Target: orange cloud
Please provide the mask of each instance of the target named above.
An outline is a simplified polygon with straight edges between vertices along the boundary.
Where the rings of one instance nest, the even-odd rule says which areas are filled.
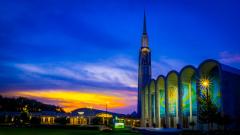
[[[11,96],[15,97],[19,96],[31,98],[36,99],[42,102],[50,104],[54,104],[60,106],[64,108],[64,110],[68,112],[78,108],[87,107],[91,106],[92,107],[98,109],[105,109],[106,104],[108,101],[108,108],[111,109],[121,108],[129,106],[134,105],[136,101],[136,97],[127,92],[125,93],[120,91],[117,95],[116,92],[108,91],[108,94],[106,91],[101,93],[102,92],[96,93],[98,92],[82,92],[78,91],[60,90],[44,90],[46,91],[41,90],[41,91],[37,90],[33,90],[31,91],[23,91],[7,92],[2,94],[5,96]]]

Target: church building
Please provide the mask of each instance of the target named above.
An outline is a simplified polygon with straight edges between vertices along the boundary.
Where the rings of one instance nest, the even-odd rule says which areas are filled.
[[[205,128],[206,124],[203,117],[209,117],[214,113],[219,114],[217,119],[221,120],[221,118],[225,119],[228,118],[230,122],[227,126],[230,128],[239,128],[240,126],[240,70],[223,64],[216,60],[210,59],[203,61],[197,68],[191,65],[187,65],[178,72],[174,70],[170,71],[166,76],[160,75],[156,78],[152,78],[151,61],[151,51],[149,47],[148,36],[146,26],[146,16],[144,13],[144,20],[141,47],[139,53],[138,83],[138,113],[141,118],[141,127],[156,127],[179,128],[190,128],[191,123],[195,123],[195,127],[199,129]],[[211,105],[215,112],[211,112],[206,109]],[[212,121],[211,126],[216,127],[218,122]]]

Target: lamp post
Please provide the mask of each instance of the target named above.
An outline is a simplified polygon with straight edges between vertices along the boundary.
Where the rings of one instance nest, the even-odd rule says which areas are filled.
[[[207,116],[208,130],[210,129],[209,118],[209,108],[210,110],[209,101],[209,92],[210,80],[208,78],[204,78],[200,80],[200,83],[201,87],[205,89],[206,91],[206,98],[207,112]]]
[[[107,111],[108,107],[107,109],[109,102],[107,100],[106,105],[106,126],[108,126],[108,117],[107,119],[108,115],[107,117]]]
[[[77,117],[78,121],[80,118],[80,122],[81,123],[77,122],[79,124],[83,124],[82,117],[83,119],[84,112],[78,112],[79,117]]]
[[[88,107],[90,110],[89,118],[89,122],[88,122],[90,126],[91,124],[92,111],[93,107],[92,106],[88,106]]]

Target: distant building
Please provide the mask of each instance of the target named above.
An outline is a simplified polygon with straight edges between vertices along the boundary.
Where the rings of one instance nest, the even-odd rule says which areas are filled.
[[[74,116],[70,116],[69,119],[69,124],[67,125],[87,125],[88,123],[87,122],[87,118],[85,117]]]
[[[66,117],[66,114],[62,112],[50,111],[40,111],[42,112],[37,112],[29,113],[30,119],[33,117],[37,117],[40,118],[40,124],[45,125],[51,125],[56,124],[55,120],[57,119],[55,118],[62,117]]]
[[[55,124],[55,116],[40,116],[41,120],[41,123],[39,124],[50,125]]]
[[[103,125],[107,124],[108,125],[112,123],[114,117],[118,117],[119,119],[123,119],[126,123],[125,122],[126,126],[132,126],[137,127],[135,126],[140,126],[138,117],[137,119],[136,117],[136,113],[129,115],[120,114],[111,112],[107,112],[102,110],[86,108],[81,108],[73,111],[69,113],[66,113],[58,111],[49,111],[29,112],[27,113],[27,117],[25,117],[25,122],[20,120],[24,117],[20,116],[24,113],[20,112],[11,112],[3,111],[5,112],[0,112],[0,125],[7,125],[9,126],[18,124],[22,124],[45,125],[49,126],[54,125],[63,125],[72,126],[93,125]]]

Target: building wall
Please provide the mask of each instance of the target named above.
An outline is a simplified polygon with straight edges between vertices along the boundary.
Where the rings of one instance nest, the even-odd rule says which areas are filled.
[[[41,124],[47,124],[48,125],[55,124],[55,117],[51,116],[41,116]]]
[[[163,81],[165,86],[161,86],[161,88],[164,92],[164,101],[165,105],[164,108],[161,102],[162,100],[160,94],[160,86],[158,80],[149,82],[148,85],[148,89],[145,89],[143,93],[145,95],[141,98],[144,100],[143,108],[144,107],[143,117],[141,117],[142,125],[146,127],[148,122],[148,126],[153,126],[154,123],[158,127],[174,127],[181,126],[185,128],[190,128],[189,123],[193,121],[198,125],[201,125],[197,123],[198,119],[199,107],[198,97],[205,91],[200,85],[202,78],[207,78],[211,81],[208,89],[210,98],[218,108],[222,115],[227,115],[232,118],[240,120],[240,70],[228,68],[222,65],[217,61],[213,60],[206,60],[200,64],[198,68],[191,66],[187,66],[182,69],[180,73],[173,71],[169,72],[166,78],[161,75]],[[236,123],[236,120],[234,125],[233,123],[230,127],[240,127],[240,123]],[[164,115],[161,114],[165,111]],[[156,98],[153,101],[152,98]],[[151,92],[154,90],[156,92]]]
[[[222,89],[223,109],[224,115],[233,116],[233,118],[232,119],[236,121],[233,121],[234,124],[230,126],[234,126],[232,127],[235,128],[239,129],[240,127],[240,97],[240,75],[231,73],[232,72],[223,71],[222,74]]]
[[[139,54],[139,59],[138,76],[138,114],[141,115],[141,103],[142,105],[141,96],[141,91],[144,91],[144,89],[147,83],[149,83],[151,79],[151,55],[150,48],[146,47],[141,47]]]
[[[73,125],[87,125],[87,119],[82,117],[70,117],[70,123],[68,124]]]

